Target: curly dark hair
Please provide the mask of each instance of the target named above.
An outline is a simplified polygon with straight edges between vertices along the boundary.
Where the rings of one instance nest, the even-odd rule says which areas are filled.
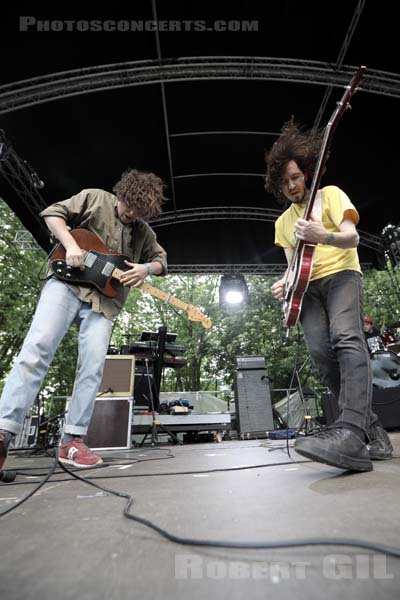
[[[122,201],[132,208],[137,208],[139,218],[150,219],[160,216],[162,205],[165,200],[163,193],[164,188],[166,187],[161,178],[150,172],[142,172],[136,169],[130,168],[123,173],[119,181],[114,185],[113,190],[118,199]]]
[[[318,161],[324,132],[323,128],[314,132],[311,130],[305,131],[293,118],[283,125],[280,136],[273,145],[270,151],[265,154],[265,159],[267,167],[265,181],[265,189],[269,192],[273,194],[280,204],[284,203],[286,199],[281,191],[281,178],[288,162],[292,160],[296,162],[301,171],[308,174],[311,181]]]

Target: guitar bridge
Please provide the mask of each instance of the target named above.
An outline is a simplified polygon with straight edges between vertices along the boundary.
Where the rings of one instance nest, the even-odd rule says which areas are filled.
[[[84,259],[84,263],[85,267],[91,268],[94,264],[96,260],[96,255],[90,252],[88,252],[85,257]]]
[[[101,272],[103,276],[109,277],[112,273],[114,270],[115,266],[113,263],[109,262],[107,262]]]

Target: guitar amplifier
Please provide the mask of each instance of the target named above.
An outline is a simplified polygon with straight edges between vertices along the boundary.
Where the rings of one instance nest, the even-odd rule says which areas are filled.
[[[235,389],[236,427],[239,434],[246,433],[264,433],[275,429],[274,424],[270,391],[269,380],[266,368],[264,356],[241,356],[236,358]]]
[[[132,397],[134,388],[135,364],[135,355],[112,355],[106,357],[103,373],[103,377],[98,390],[98,397]]]
[[[98,450],[127,449],[131,448],[132,444],[131,432],[132,418],[132,397],[112,398],[101,397],[96,399],[94,409],[86,437],[85,442],[91,449]]]
[[[135,370],[134,393],[134,410],[151,410],[150,393],[150,386],[153,397],[154,410],[158,410],[159,406],[159,400],[154,387],[154,377],[152,371],[147,372],[147,369],[143,366],[137,366]]]
[[[253,369],[258,369],[265,370],[266,366],[265,365],[265,360],[264,356],[235,356],[236,365],[236,369],[244,370]]]

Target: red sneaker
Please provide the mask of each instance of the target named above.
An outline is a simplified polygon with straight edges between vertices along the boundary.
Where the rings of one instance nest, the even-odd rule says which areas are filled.
[[[79,436],[72,441],[64,444],[61,441],[58,450],[59,461],[62,463],[75,466],[81,468],[86,468],[95,466],[103,463],[103,459],[88,448]]]

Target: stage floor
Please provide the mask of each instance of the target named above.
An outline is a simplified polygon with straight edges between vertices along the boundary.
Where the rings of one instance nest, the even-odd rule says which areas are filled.
[[[386,599],[398,598],[400,591],[400,559],[382,554],[377,550],[336,544],[268,549],[236,549],[177,544],[144,525],[122,516],[126,500],[76,480],[58,468],[50,480],[22,505],[1,518],[0,597],[5,600],[42,600],[181,599],[200,600],[215,598],[263,600],[274,596],[280,600],[333,598]],[[102,453],[106,464],[95,470],[78,471],[81,476],[107,488],[134,497],[131,513],[151,521],[171,534],[192,540],[265,543],[288,540],[353,538],[369,543],[400,547],[400,431],[389,434],[395,449],[395,459],[375,463],[371,473],[351,474],[303,459],[292,450],[289,457],[285,451],[285,441],[251,440],[177,446],[165,445]],[[4,510],[33,490],[53,462],[51,457],[14,452],[5,466],[20,471],[14,483],[0,485],[0,509]]]

